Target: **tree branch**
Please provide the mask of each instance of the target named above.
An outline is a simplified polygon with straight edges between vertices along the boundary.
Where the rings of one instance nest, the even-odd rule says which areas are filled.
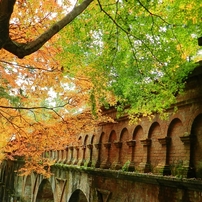
[[[24,107],[18,106],[20,107],[8,106],[0,105],[0,108],[8,109],[21,110],[35,110],[40,109],[53,110],[58,108],[62,108],[69,104],[70,103],[66,103],[63,105],[52,107],[40,106],[36,107],[38,106],[34,107]]]
[[[121,30],[126,34],[129,39],[129,36],[131,36],[137,40],[141,41],[144,45],[149,51],[154,58],[158,61],[158,59],[154,53],[153,52],[151,48],[146,44],[144,40],[130,33],[131,32],[125,29],[111,16],[108,12],[104,10],[101,4],[100,0],[97,0],[101,11],[107,16],[108,16],[109,19]],[[131,41],[130,44],[131,45],[132,45]],[[131,46],[132,48],[134,47],[132,46]]]
[[[52,27],[42,34],[36,39],[35,40],[25,44],[26,43],[18,43],[10,39],[5,42],[6,43],[2,45],[4,49],[20,58],[22,58],[33,53],[39,49],[50,39],[68,24],[71,22],[87,8],[93,0],[84,0],[81,4],[77,6],[63,18],[59,21],[55,23]],[[0,0],[0,2],[8,1],[10,2],[11,1],[15,3],[15,0]],[[3,11],[4,10],[0,9],[0,17],[1,15]],[[0,49],[1,47],[1,41],[2,39],[0,37]],[[1,27],[2,25],[0,24],[0,29],[2,29],[5,27]]]
[[[15,4],[16,0],[0,0],[0,50],[7,42],[8,40],[9,42],[9,22],[11,15],[13,12],[13,8]]]

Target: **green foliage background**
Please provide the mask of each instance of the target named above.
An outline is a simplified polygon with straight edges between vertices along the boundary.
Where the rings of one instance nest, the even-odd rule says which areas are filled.
[[[93,82],[93,88],[90,92],[93,103],[93,109],[96,110],[95,105],[103,105],[108,106],[115,105],[121,112],[126,105],[132,106],[126,110],[133,117],[141,114],[148,115],[154,112],[162,113],[167,108],[176,101],[176,95],[183,91],[186,78],[196,65],[196,60],[200,59],[198,52],[200,48],[197,43],[197,38],[201,36],[202,24],[202,2],[198,0],[191,1],[187,0],[120,0],[116,1],[112,0],[101,0],[95,2],[81,15],[70,25],[65,28],[61,33],[61,39],[58,43],[63,47],[63,52],[59,56],[65,68],[65,71],[74,75],[78,71],[83,71]],[[107,95],[110,91],[115,97],[115,103]]]

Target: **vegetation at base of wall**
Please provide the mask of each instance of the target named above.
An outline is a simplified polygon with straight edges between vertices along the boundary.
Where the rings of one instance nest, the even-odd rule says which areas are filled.
[[[88,163],[89,161],[88,160],[84,160],[84,165],[82,166],[87,167],[88,167]]]
[[[64,164],[64,165],[56,163],[53,167],[64,169],[67,171],[69,170],[72,171],[76,171],[80,172],[81,171],[97,175],[96,174],[110,177],[115,178],[128,179],[126,178],[132,179],[134,176],[134,181],[137,177],[137,179],[143,178],[144,179],[151,178],[155,183],[156,179],[163,179],[167,180],[171,179],[172,181],[180,179],[182,179],[185,181],[196,181],[196,179],[194,178],[186,178],[185,174],[187,170],[187,167],[178,166],[179,170],[174,173],[177,175],[167,175],[165,176],[159,173],[145,173],[138,170],[132,171],[134,172],[129,172],[125,170],[123,171],[122,169],[118,170],[106,169],[90,167],[87,167],[75,165],[70,165]],[[201,182],[200,179],[199,182]]]
[[[179,162],[173,163],[170,165],[171,174],[172,176],[176,176],[178,178],[186,178],[187,176],[187,174],[189,166],[186,165],[185,162],[181,161],[177,161]]]
[[[129,160],[127,161],[126,161],[124,165],[123,165],[121,170],[124,172],[124,171],[128,171],[129,169],[130,164],[130,160]]]
[[[61,163],[56,163],[52,166],[58,168],[65,170],[75,170],[92,171],[96,171],[102,170],[103,172],[107,172],[111,171],[116,173],[116,172],[120,173],[119,172],[129,173],[127,175],[139,174],[145,176],[143,175],[161,176],[163,177],[164,169],[164,167],[160,168],[153,168],[155,172],[144,173],[144,169],[138,169],[138,167],[133,171],[129,171],[130,161],[126,161],[124,165],[118,170],[110,168],[108,169],[95,168],[95,166],[92,166],[88,167],[87,164],[82,166],[76,165],[69,165]],[[170,167],[171,171],[171,175],[167,175],[164,177],[178,178],[182,179],[187,177],[188,167],[183,165],[183,164],[181,161],[176,164],[172,164]],[[151,169],[151,166],[147,165],[149,166],[148,169]]]

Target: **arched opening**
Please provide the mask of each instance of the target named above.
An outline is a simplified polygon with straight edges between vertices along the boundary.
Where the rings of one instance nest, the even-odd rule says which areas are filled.
[[[89,143],[93,144],[94,143],[95,135],[92,135],[91,140],[91,142]]]
[[[52,188],[50,182],[46,179],[44,179],[41,183],[39,187],[39,189],[37,195],[36,202],[54,202],[54,200]]]
[[[136,168],[138,168],[143,161],[144,163],[144,154],[143,147],[140,141],[142,139],[143,135],[143,129],[139,124],[135,129],[133,133],[133,140],[135,140],[134,155],[134,163]]]
[[[75,159],[74,163],[75,165],[79,163],[80,162],[82,162],[81,150],[82,144],[82,138],[81,135],[78,139],[78,144],[75,148]]]
[[[157,171],[153,169],[160,163],[160,159],[159,152],[161,153],[161,146],[158,141],[158,138],[161,137],[161,132],[159,123],[155,122],[151,125],[151,126],[149,130],[148,137],[149,142],[150,140],[150,144],[147,145],[147,161],[145,169],[145,172],[152,171],[152,172],[156,172]]]
[[[127,144],[127,141],[129,141],[129,133],[127,129],[128,128],[124,128],[121,132],[120,138],[120,142],[121,144],[119,148],[119,161],[121,165],[122,163],[122,167],[126,162],[131,160],[131,155],[132,151],[130,149]]]
[[[88,167],[92,166],[93,152],[93,147],[94,137],[96,136],[92,135],[91,139],[90,144],[87,145],[89,152],[89,159],[87,167],[88,165]]]
[[[181,137],[183,133],[183,125],[180,119],[176,118],[174,119],[173,119],[168,128],[168,131],[167,136],[171,138],[171,142],[170,143],[167,147],[166,154],[166,165],[169,165],[170,171],[172,175],[178,175],[178,171],[183,167],[183,163],[186,159],[184,154],[186,153],[185,150],[183,143],[180,139],[180,135]]]
[[[191,172],[189,177],[193,177],[202,178],[202,141],[202,113],[195,118],[195,119],[192,125],[191,132],[192,140],[194,140],[190,142],[190,164]]]
[[[74,191],[71,196],[69,200],[69,202],[88,202],[88,201],[84,193],[79,189],[78,189]]]
[[[83,149],[83,156],[81,165],[84,165],[86,161],[86,150],[88,139],[88,135],[86,135],[84,141],[82,149]]]
[[[108,167],[112,166],[113,168],[115,165],[112,165],[113,161],[116,165],[118,159],[117,160],[118,153],[117,149],[114,143],[114,141],[115,143],[117,139],[116,134],[116,133],[113,129],[113,131],[111,131],[108,142],[112,144],[111,145],[108,149],[107,147],[108,151]]]
[[[105,140],[105,136],[106,136],[104,132],[102,132],[100,136],[99,142],[96,146],[96,147],[98,150],[98,154],[97,167],[101,167],[100,166],[104,161],[107,157],[106,153],[105,152],[104,144],[103,144]]]

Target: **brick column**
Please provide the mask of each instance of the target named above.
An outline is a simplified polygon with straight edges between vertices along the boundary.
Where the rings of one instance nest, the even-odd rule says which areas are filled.
[[[70,164],[68,165],[72,164],[73,160],[73,146],[68,146],[68,152],[69,150],[68,154],[69,152],[69,158],[67,164]]]
[[[82,148],[83,151],[82,160],[80,163],[80,166],[83,166],[86,160],[85,157],[86,159],[85,155],[86,157],[86,145],[83,145]]]
[[[121,169],[122,168],[121,155],[122,149],[121,151],[122,146],[122,142],[118,141],[120,142],[114,142],[114,144],[116,147],[117,149],[118,147],[118,158],[116,164],[115,162],[115,167],[113,167],[117,170]]]
[[[93,144],[88,144],[87,147],[89,150],[90,155],[89,160],[87,163],[87,167],[91,167],[92,165],[92,154],[93,148]]]
[[[185,148],[186,160],[187,164],[183,164],[182,173],[180,174],[184,177],[195,177],[195,168],[193,166],[193,161],[192,163],[193,158],[194,158],[192,153],[194,149],[194,143],[196,139],[196,136],[192,135],[185,134],[185,135],[180,137],[180,138],[183,143]]]
[[[146,173],[151,172],[151,168],[150,157],[150,151],[151,143],[151,139],[147,139],[149,138],[142,140],[140,140],[143,145],[144,149],[146,155],[143,161],[140,166],[141,168],[142,166],[142,171]]]
[[[130,140],[126,142],[129,147],[131,150],[131,159],[128,169],[128,171],[134,171],[135,170],[134,155],[134,149],[136,142],[136,140]]]
[[[74,159],[72,163],[72,164],[77,165],[79,160],[78,157],[79,159],[79,146],[74,146],[74,148],[73,148],[75,152],[74,153]]]
[[[97,151],[97,158],[95,164],[95,168],[99,168],[101,163],[100,161],[101,161],[100,157],[101,153],[100,155],[101,149],[101,143],[96,143],[98,144],[94,144],[95,147]]]
[[[67,146],[64,151],[64,159],[63,163],[65,163],[65,165],[68,161],[68,146]]]
[[[111,142],[106,142],[105,144],[104,142],[104,146],[107,150],[107,157],[106,161],[102,162],[100,167],[106,169],[110,168],[111,164],[109,160],[110,149],[111,147]]]
[[[163,138],[159,138],[158,140],[161,145],[162,145],[162,153],[160,154],[162,158],[162,160],[160,164],[160,165],[157,166],[157,169],[159,169],[159,173],[163,174],[164,175],[171,175],[171,172],[169,164],[169,149],[171,141],[171,138],[167,136]]]

